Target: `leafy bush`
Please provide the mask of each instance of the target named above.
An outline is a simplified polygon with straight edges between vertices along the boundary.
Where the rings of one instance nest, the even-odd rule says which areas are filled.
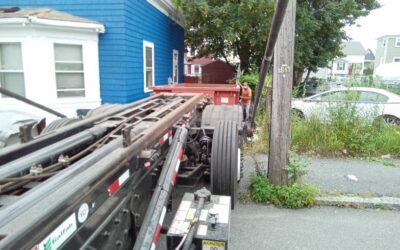
[[[275,205],[288,208],[294,208],[309,207],[313,205],[316,197],[319,193],[319,189],[312,185],[299,183],[295,183],[291,185],[283,186],[275,186],[270,183],[266,177],[259,175],[254,175],[251,180],[251,197],[254,201],[259,202],[270,202]]]

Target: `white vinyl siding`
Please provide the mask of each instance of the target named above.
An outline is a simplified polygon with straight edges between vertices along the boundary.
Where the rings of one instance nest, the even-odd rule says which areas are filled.
[[[55,69],[56,77],[57,93],[57,97],[61,98],[68,97],[85,97],[84,69],[83,59],[82,52],[82,45],[58,44],[54,44]]]
[[[13,92],[22,96],[25,96],[25,87],[23,65],[22,60],[21,43],[0,43],[0,86],[5,89]]]
[[[154,62],[154,43],[149,42],[147,41],[143,41],[143,62],[144,82],[144,88],[145,92],[150,91],[149,87],[154,86],[155,81],[154,79],[155,75]]]

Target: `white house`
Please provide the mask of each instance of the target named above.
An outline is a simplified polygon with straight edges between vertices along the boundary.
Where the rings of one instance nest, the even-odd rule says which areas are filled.
[[[38,9],[23,9],[11,12],[0,12],[0,81],[1,87],[10,90],[58,111],[68,116],[76,116],[76,108],[93,108],[101,105],[99,76],[98,43],[98,36],[105,31],[104,25],[95,21],[46,8]],[[52,121],[55,117],[28,105],[22,105],[20,101],[4,96],[0,96],[0,110],[19,110],[44,116]]]
[[[337,59],[333,61],[331,76],[345,76],[358,75],[362,75],[364,71],[364,67],[366,51],[360,42],[354,41],[348,41],[343,44],[342,51],[345,57]]]

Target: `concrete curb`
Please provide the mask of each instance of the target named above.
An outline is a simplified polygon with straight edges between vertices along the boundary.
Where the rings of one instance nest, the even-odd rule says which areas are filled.
[[[394,197],[381,197],[365,198],[357,196],[321,196],[316,198],[315,205],[328,206],[350,207],[357,208],[366,208],[379,209],[396,210],[400,211],[400,198]]]

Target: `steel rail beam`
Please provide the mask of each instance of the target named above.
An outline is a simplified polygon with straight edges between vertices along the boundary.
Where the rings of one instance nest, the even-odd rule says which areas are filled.
[[[8,163],[0,166],[0,180],[10,177],[20,176],[22,172],[27,171],[35,164],[42,164],[49,161],[56,159],[62,154],[85,145],[92,143],[96,140],[105,135],[107,128],[103,126],[95,126],[95,127],[85,130],[65,139],[38,150],[32,153]]]
[[[166,210],[166,206],[169,200],[169,198],[176,180],[177,174],[177,167],[179,168],[180,161],[183,154],[184,145],[185,145],[188,132],[186,128],[178,127],[175,133],[173,141],[167,156],[154,191],[141,227],[141,229],[135,242],[134,250],[148,250],[157,244],[160,233],[161,226],[165,216]]]
[[[14,232],[24,235],[30,231],[38,230],[43,220],[47,221],[47,227],[50,231],[60,222],[56,220],[50,220],[51,216],[57,213],[57,218],[65,217],[70,213],[72,204],[79,204],[89,195],[97,190],[96,188],[105,184],[98,181],[101,180],[108,180],[117,173],[126,169],[132,159],[138,156],[143,149],[149,148],[157,143],[160,137],[164,134],[187,113],[194,109],[197,103],[202,99],[202,95],[193,95],[181,105],[161,119],[144,129],[127,148],[122,146],[122,135],[69,167],[31,191],[24,194],[21,199],[10,205],[0,210],[0,234],[5,236],[0,242],[0,248],[17,244],[18,235]],[[34,218],[30,215],[34,213]]]
[[[33,140],[23,144],[10,146],[0,150],[0,165],[9,162],[43,147],[77,133],[92,126],[97,122],[108,117],[115,115],[124,111],[124,110],[142,106],[148,104],[152,101],[156,101],[160,99],[170,98],[175,95],[163,93],[164,94],[159,94],[148,97],[133,103],[124,105],[119,108],[107,111],[99,115],[87,118],[69,125],[65,127],[60,128],[53,132],[42,135],[38,137]]]

